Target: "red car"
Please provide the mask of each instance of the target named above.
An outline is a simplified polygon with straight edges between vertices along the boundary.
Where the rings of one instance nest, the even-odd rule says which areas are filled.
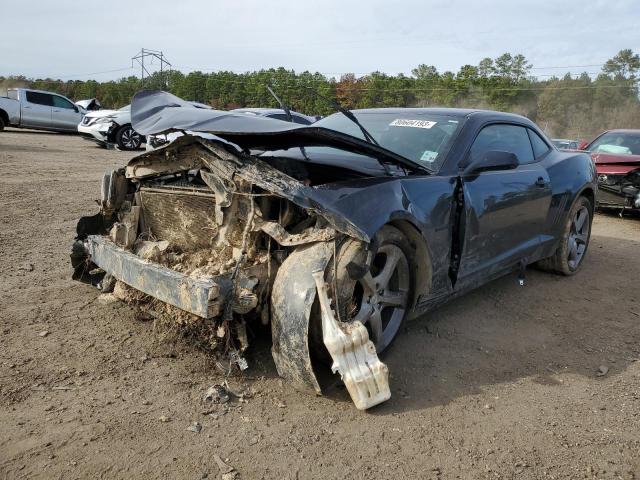
[[[621,129],[606,131],[589,143],[584,142],[579,149],[588,151],[595,163],[598,175],[598,192],[596,200],[599,207],[618,208],[622,210],[640,210],[640,130]]]

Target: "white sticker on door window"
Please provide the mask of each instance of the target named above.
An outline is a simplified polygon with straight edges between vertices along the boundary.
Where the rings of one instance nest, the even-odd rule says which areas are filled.
[[[407,119],[396,119],[389,124],[390,126],[405,127],[422,128],[429,129],[433,127],[438,122],[425,120]]]

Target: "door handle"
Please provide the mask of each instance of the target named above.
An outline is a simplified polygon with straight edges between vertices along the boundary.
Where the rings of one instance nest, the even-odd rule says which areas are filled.
[[[31,109],[31,107],[29,106],[23,106],[23,109]]]
[[[535,183],[535,184],[540,187],[544,187],[548,184],[547,183],[543,177],[538,177]]]

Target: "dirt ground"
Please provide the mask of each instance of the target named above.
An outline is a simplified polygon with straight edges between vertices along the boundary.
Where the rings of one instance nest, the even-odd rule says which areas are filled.
[[[121,303],[100,301],[96,289],[71,281],[68,257],[77,218],[96,211],[100,177],[106,169],[123,164],[131,154],[101,149],[75,136],[10,130],[0,133],[0,474],[0,478],[186,478],[222,478],[214,455],[226,460],[242,479],[428,478],[640,478],[640,260],[640,220],[597,214],[590,249],[582,273],[567,279],[529,269],[526,286],[520,288],[514,276],[500,279],[408,325],[384,360],[391,370],[392,400],[368,412],[356,411],[344,390],[323,398],[297,392],[277,377],[267,341],[257,341],[247,356],[251,366],[243,378],[230,378],[231,388],[246,395],[204,416],[201,398],[208,387],[224,380],[208,356],[183,339],[169,338],[151,322],[138,320],[133,309]],[[203,426],[199,434],[186,429],[196,420]],[[609,371],[598,377],[601,365]]]

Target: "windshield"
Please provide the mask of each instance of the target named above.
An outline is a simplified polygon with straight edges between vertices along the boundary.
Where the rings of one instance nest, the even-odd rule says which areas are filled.
[[[640,155],[640,133],[634,133],[608,132],[599,137],[590,145],[586,149],[592,152],[597,152],[619,154],[627,154]]]
[[[452,139],[462,123],[462,119],[458,117],[439,115],[417,110],[408,109],[400,112],[353,112],[357,119],[381,146],[403,157],[413,161],[433,171],[437,171],[441,165],[450,147]],[[337,113],[320,120],[313,125],[335,130],[365,140],[364,136],[360,128],[341,113]]]

